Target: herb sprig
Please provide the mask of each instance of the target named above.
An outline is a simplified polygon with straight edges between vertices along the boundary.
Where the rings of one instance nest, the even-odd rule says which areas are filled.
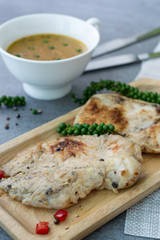
[[[142,100],[148,102],[160,104],[160,94],[159,94],[156,92],[148,92],[138,91],[140,90],[136,87],[134,87],[122,82],[117,82],[110,80],[100,80],[100,82],[94,82],[92,81],[88,87],[84,90],[83,94],[82,99],[76,98],[75,94],[73,93],[71,94],[71,98],[72,96],[74,102],[77,102],[81,104],[85,104],[92,96],[92,95],[97,94],[95,93],[104,89],[114,91],[123,95],[129,98],[137,99]]]

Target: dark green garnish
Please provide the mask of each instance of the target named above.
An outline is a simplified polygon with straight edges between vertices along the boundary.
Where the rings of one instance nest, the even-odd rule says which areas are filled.
[[[76,52],[81,52],[83,50],[79,49],[76,49]]]
[[[69,135],[76,135],[74,136],[81,135],[93,135],[97,134],[99,136],[103,134],[108,134],[117,133],[117,129],[116,131],[114,125],[110,124],[107,125],[103,123],[99,124],[95,123],[91,125],[87,124],[78,124],[78,123],[72,126],[70,125],[66,125],[65,123],[61,123],[61,125],[60,123],[56,131],[64,136]]]
[[[63,43],[63,46],[68,46],[68,43]]]
[[[55,47],[53,46],[49,46],[50,49],[55,49]]]
[[[156,92],[144,92],[140,91],[137,87],[134,87],[122,82],[117,82],[110,80],[100,80],[100,82],[91,82],[89,86],[84,90],[83,95],[81,99],[76,98],[75,94],[72,93],[71,96],[72,97],[74,102],[77,102],[81,104],[85,104],[92,96],[92,95],[97,94],[95,93],[104,89],[114,91],[121,94],[122,95],[127,97],[130,98],[142,100],[148,102],[160,104],[160,94],[159,94]]]
[[[4,95],[4,97],[3,95],[0,99],[0,105],[1,107],[2,103],[6,106],[9,107],[18,106],[22,106],[26,105],[26,102],[24,97],[23,96],[21,97],[18,96],[14,97],[8,96],[8,97]]]
[[[36,48],[34,46],[30,46],[29,48],[30,50],[34,50]]]
[[[14,55],[17,57],[21,57],[21,55],[19,54]]]
[[[34,55],[34,57],[39,58],[41,56],[39,55]]]
[[[50,41],[46,39],[42,42],[47,43]]]
[[[60,58],[56,58],[55,60],[62,60]]]

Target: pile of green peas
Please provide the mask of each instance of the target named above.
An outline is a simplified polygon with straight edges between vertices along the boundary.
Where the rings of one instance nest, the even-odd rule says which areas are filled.
[[[19,106],[25,106],[26,104],[25,97],[21,96],[23,97],[15,96],[17,97],[5,96],[5,95],[1,97],[0,100],[0,105],[1,107],[2,103],[6,106],[8,107]]]
[[[81,124],[77,123],[75,125],[71,126],[70,124],[62,123],[58,125],[57,132],[63,135],[63,136],[70,135],[75,135],[73,136],[82,135],[93,135],[97,134],[99,136],[105,134],[111,134],[115,132],[117,132],[118,131],[114,129],[116,128],[111,124],[105,125],[107,124],[101,123],[99,125],[96,123],[92,123],[94,124],[90,125],[86,123]]]

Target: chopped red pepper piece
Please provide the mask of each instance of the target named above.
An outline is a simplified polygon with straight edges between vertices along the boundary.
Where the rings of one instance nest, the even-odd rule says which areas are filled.
[[[5,177],[5,175],[3,171],[0,171],[0,180]]]
[[[54,214],[55,219],[59,221],[60,222],[64,221],[66,218],[68,214],[68,212],[64,210],[61,209]]]
[[[50,223],[46,222],[39,222],[36,226],[36,234],[48,234],[49,230],[48,224]]]

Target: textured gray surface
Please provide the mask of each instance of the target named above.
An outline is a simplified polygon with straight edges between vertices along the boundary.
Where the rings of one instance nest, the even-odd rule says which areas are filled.
[[[41,0],[26,0],[16,0],[12,1],[8,0],[0,0],[0,24],[11,18],[26,14],[35,13],[58,13],[75,16],[86,20],[91,17],[97,17],[101,19],[103,26],[101,41],[102,42],[121,37],[125,37],[133,35],[144,30],[149,30],[159,26],[160,18],[159,10],[160,8],[160,1],[156,0],[149,1],[145,0],[136,0],[132,1],[124,0],[87,0],[83,1],[71,0],[49,0],[45,1]],[[27,105],[25,108],[21,108],[16,112],[11,109],[0,109],[0,145],[17,136],[43,124],[76,108],[78,105],[73,103],[69,95],[59,100],[51,101],[40,101],[32,99],[25,94],[20,83],[9,73],[0,57],[0,95],[24,95],[27,101]],[[139,71],[140,67],[140,64],[135,64],[131,65],[94,72],[84,74],[73,82],[73,92],[78,93],[79,97],[86,85],[88,85],[90,81],[97,81],[100,79],[108,79],[124,81],[128,83],[133,80]],[[85,238],[87,240],[101,239],[114,240],[124,239],[125,240],[137,240],[148,239],[126,235],[124,235],[124,230],[125,212],[124,212]],[[124,53],[139,53],[152,51],[160,39],[159,36],[152,39],[134,45],[121,50],[108,56]],[[29,109],[29,108],[43,109],[43,114],[39,115],[32,115]],[[11,240],[11,238],[0,228],[0,240]],[[6,121],[6,117],[10,117],[10,129],[8,130],[4,129]],[[21,119],[16,118],[17,113],[21,114]],[[18,122],[19,126],[15,126],[16,122]],[[24,237],[24,240],[29,240]]]

